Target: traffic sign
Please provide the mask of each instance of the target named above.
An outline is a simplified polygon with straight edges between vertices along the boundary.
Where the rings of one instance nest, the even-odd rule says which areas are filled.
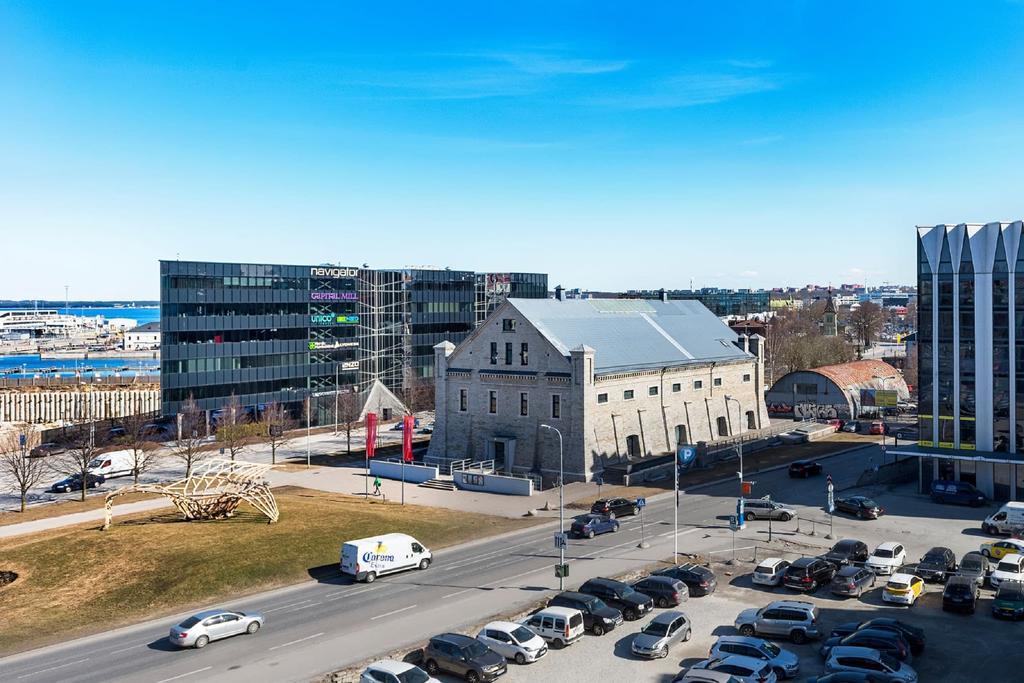
[[[646,505],[646,499],[642,497],[638,498],[637,499],[636,504],[637,508],[644,508]]]
[[[563,532],[555,532],[554,535],[554,547],[557,549],[565,548],[567,545],[567,535]]]
[[[827,493],[827,507],[829,514],[833,513],[835,508],[834,501],[833,489],[830,484]]]
[[[884,444],[880,446],[880,449],[883,454],[886,452],[886,447]]]
[[[730,530],[734,532],[739,530],[739,523],[736,516],[730,516],[729,521]]]
[[[25,434],[21,433],[20,435],[19,433],[19,447],[21,448],[25,448],[27,442],[27,438]]]

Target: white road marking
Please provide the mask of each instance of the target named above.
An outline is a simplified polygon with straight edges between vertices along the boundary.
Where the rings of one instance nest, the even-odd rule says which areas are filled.
[[[19,676],[18,679],[28,678],[36,675],[60,669],[77,664],[89,661],[88,657],[83,659],[77,660],[39,670]]]
[[[291,608],[306,603],[311,602],[311,599],[305,600],[281,606],[275,608],[262,610],[263,613],[268,613],[285,609]]]
[[[306,641],[322,636],[325,633],[321,632],[303,638],[288,642],[269,648],[269,651],[271,651]]]
[[[135,649],[144,645],[138,644],[132,646],[118,649],[107,653],[107,654],[111,655],[120,653]]]
[[[416,605],[410,605],[410,606],[372,617],[371,620],[375,620],[383,618],[397,614],[406,611],[410,610],[418,606]]]
[[[699,531],[701,529],[693,528],[679,533],[678,536],[682,536]],[[674,531],[670,531],[659,535],[659,537],[664,537],[673,535]]]
[[[442,596],[442,601],[471,591],[478,590],[477,588],[469,588],[457,592]]]
[[[309,604],[308,604],[289,610],[291,612],[299,611],[314,607],[318,605],[322,604],[322,602],[314,602]]]
[[[210,670],[213,666],[209,666],[204,668],[195,670],[179,675],[173,677],[160,680],[158,683],[166,683],[186,677],[195,674]]]

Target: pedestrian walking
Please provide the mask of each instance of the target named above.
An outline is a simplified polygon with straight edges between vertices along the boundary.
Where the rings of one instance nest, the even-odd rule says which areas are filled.
[[[374,491],[374,495],[377,496],[381,495],[381,483],[382,483],[378,475],[373,481]]]

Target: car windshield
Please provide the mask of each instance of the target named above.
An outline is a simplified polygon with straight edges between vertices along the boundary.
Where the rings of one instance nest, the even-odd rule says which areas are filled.
[[[519,627],[512,631],[511,635],[517,642],[522,643],[529,641],[536,636],[532,631],[524,627]]]
[[[928,553],[923,557],[921,562],[927,564],[944,564],[944,556],[940,553]]]
[[[401,673],[395,675],[400,683],[427,683],[430,679],[429,675],[421,669],[418,666]]]
[[[1001,584],[996,595],[997,599],[1006,600],[1016,600],[1014,601],[1024,600],[1024,585],[1015,585],[1016,582],[1009,582]]]
[[[667,635],[668,624],[666,623],[652,622],[642,629],[642,633],[649,635],[661,637]]]
[[[874,556],[881,558],[893,558],[894,554],[893,550],[880,548],[875,551]]]
[[[638,592],[629,586],[626,586],[621,589],[621,597],[625,598]]]
[[[769,565],[760,565],[756,567],[755,572],[761,573],[772,574],[776,571],[777,565]]]
[[[901,590],[909,587],[909,583],[901,580],[890,580],[887,584],[888,589],[889,588],[897,589]]]
[[[179,626],[186,629],[195,626],[200,621],[197,617],[193,616],[182,622]]]
[[[777,646],[767,641],[763,641],[759,650],[773,658],[778,656],[781,652],[781,649]]]
[[[872,499],[864,498],[859,500],[860,506],[870,508],[877,507],[876,503]]]
[[[981,570],[983,566],[980,558],[976,556],[971,556],[969,557],[965,557],[961,562],[961,568],[969,570]]]
[[[479,642],[474,641],[474,642],[467,644],[463,649],[464,654],[471,658],[481,657],[488,652],[488,648]]]
[[[1000,562],[997,568],[997,571],[1015,573],[1019,573],[1019,567],[1017,563],[1013,562]]]
[[[896,671],[900,670],[901,666],[899,662],[892,656],[884,652],[880,652],[880,660],[888,669],[892,671]]]

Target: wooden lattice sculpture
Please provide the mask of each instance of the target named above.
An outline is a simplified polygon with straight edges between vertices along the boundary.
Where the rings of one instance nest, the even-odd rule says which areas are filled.
[[[112,518],[112,505],[115,498],[132,492],[153,493],[168,497],[187,520],[208,519],[219,519],[230,517],[241,502],[245,501],[268,517],[270,523],[276,522],[279,517],[278,507],[264,475],[271,469],[271,465],[216,458],[202,462],[193,469],[191,476],[168,484],[133,484],[107,494],[105,501],[105,517],[104,530],[109,528]]]

